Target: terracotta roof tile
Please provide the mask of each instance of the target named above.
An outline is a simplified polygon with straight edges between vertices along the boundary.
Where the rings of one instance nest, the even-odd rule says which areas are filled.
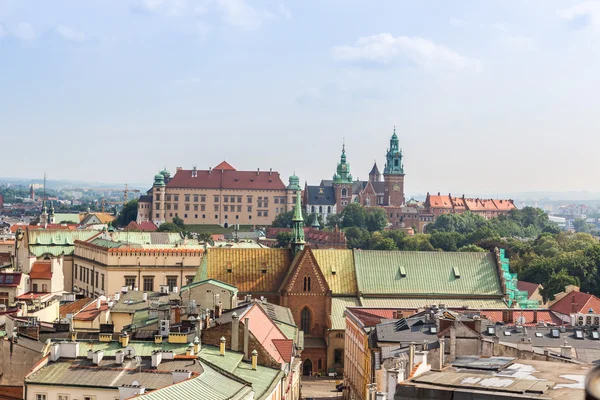
[[[559,325],[562,321],[549,310],[518,309],[509,309],[505,310],[485,310],[480,313],[484,315],[493,322],[504,322],[504,312],[512,312],[512,323],[517,323],[517,319],[522,316],[525,320],[524,326],[536,326],[540,322],[544,322],[548,324],[554,324]],[[535,318],[536,322],[533,322]]]
[[[52,279],[52,275],[51,264],[50,262],[35,262],[33,265],[29,274],[30,279],[43,279],[48,280]]]
[[[555,312],[567,315],[575,313],[587,313],[591,309],[600,314],[600,299],[593,295],[577,291],[572,291],[561,299],[552,305],[550,309]]]
[[[231,171],[236,171],[236,169],[228,163],[225,161],[223,161],[213,168],[215,169],[213,170],[222,170],[220,169]]]
[[[215,169],[210,171],[204,170],[197,170],[194,178],[192,170],[178,170],[175,175],[166,185],[169,188],[192,188],[215,189],[243,189],[276,190],[285,190],[286,186],[281,179],[278,172],[260,171],[238,171],[234,169],[227,169],[219,170]]]
[[[533,283],[522,281],[518,281],[517,284],[517,289],[520,291],[527,291],[528,293],[528,297],[531,297],[540,286],[540,284]]]
[[[74,314],[78,312],[88,305],[92,300],[91,298],[83,298],[71,303],[65,304],[60,306],[60,318],[65,318],[67,314]]]
[[[22,274],[20,273],[0,273],[0,287],[15,287],[20,285]]]
[[[101,301],[100,308],[95,307],[97,304],[95,300],[87,306],[78,313],[74,315],[73,319],[76,320],[87,321],[91,321],[98,317],[102,312],[106,312],[108,309],[108,305],[106,301]]]
[[[272,339],[273,344],[274,344],[284,361],[290,363],[293,353],[293,340],[289,339]]]

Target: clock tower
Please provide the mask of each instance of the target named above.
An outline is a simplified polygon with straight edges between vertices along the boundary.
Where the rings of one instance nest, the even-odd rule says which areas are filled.
[[[394,206],[399,206],[405,203],[404,192],[404,171],[402,159],[402,151],[399,147],[399,143],[395,127],[390,141],[390,145],[386,155],[386,162],[383,175],[385,184],[384,203],[385,205]]]

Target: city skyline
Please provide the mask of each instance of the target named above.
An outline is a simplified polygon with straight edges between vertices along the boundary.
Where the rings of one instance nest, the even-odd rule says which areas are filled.
[[[356,1],[304,2],[225,0],[135,0],[101,2],[96,0],[71,8],[69,0],[31,6],[33,2],[0,1],[0,127],[5,147],[17,150],[4,153],[5,175],[26,178],[47,175],[57,179],[109,182],[151,183],[153,176],[166,165],[173,173],[176,167],[207,169],[225,160],[240,170],[277,170],[285,181],[295,171],[302,181],[314,185],[334,174],[344,140],[353,178],[367,179],[374,160],[383,168],[385,151],[395,125],[403,151],[407,193],[499,193],[582,190],[598,192],[594,149],[599,143],[592,128],[600,122],[593,108],[599,83],[593,77],[600,64],[594,45],[600,34],[600,2],[552,1],[540,3],[464,2],[458,4],[381,1],[375,6]]]

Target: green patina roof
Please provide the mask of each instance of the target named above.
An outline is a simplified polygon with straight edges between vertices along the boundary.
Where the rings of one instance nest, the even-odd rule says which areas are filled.
[[[86,230],[77,230],[73,231],[63,230],[38,229],[28,230],[28,240],[30,253],[36,257],[40,257],[46,254],[50,254],[54,256],[67,255],[72,255],[74,251],[74,242],[77,240],[86,240],[99,233],[98,231]]]
[[[209,254],[206,254],[202,259],[200,265],[194,278],[194,282],[198,282],[207,280],[208,279],[207,274],[208,276],[208,260]]]
[[[255,399],[260,400],[265,399],[268,394],[270,394],[279,381],[284,376],[283,371],[265,367],[259,365],[256,370],[252,370],[251,364],[247,362],[241,362],[233,373],[238,377],[246,381],[250,382],[255,393]]]
[[[252,390],[250,386],[226,376],[222,373],[213,368],[207,362],[200,362],[203,372],[198,377],[165,387],[143,395],[139,396],[139,398],[151,400],[179,400],[189,398],[220,400],[236,400],[245,398]]]
[[[222,369],[230,373],[234,373],[234,372],[243,358],[243,353],[236,352],[230,351],[226,351],[224,356],[220,356],[219,348],[215,346],[206,345],[202,345],[200,353],[200,357],[201,359],[218,366]]]
[[[488,295],[503,296],[503,291],[501,285],[495,260],[492,253],[394,251],[357,251],[354,253],[357,279],[358,291],[365,294],[392,294],[397,295],[418,294],[422,296],[431,295],[466,295],[471,298],[478,295]],[[460,270],[460,277],[456,277],[454,271],[455,266]],[[407,276],[401,276],[400,267],[404,267]]]
[[[80,214],[76,213],[55,213],[54,216],[54,220],[56,224],[64,222],[62,221],[67,221],[74,224],[79,224],[81,220],[80,218]]]
[[[360,306],[359,298],[355,297],[333,297],[332,300],[331,318],[332,322],[332,330],[345,330],[346,326],[345,323],[344,312],[347,307],[355,307]]]
[[[238,291],[237,287],[215,279],[207,279],[200,281],[191,283],[191,284],[183,286],[180,291],[181,292],[188,290],[206,283],[209,283],[216,286],[233,292],[234,292],[236,295]]]
[[[117,248],[122,246],[123,244],[122,243],[104,239],[98,238],[94,239],[89,243],[107,248]]]
[[[474,310],[483,309],[503,309],[509,306],[500,298],[493,299],[443,298],[439,297],[433,298],[414,297],[410,298],[391,298],[361,298],[362,307],[405,309],[415,309],[424,308],[427,306],[443,304],[447,307],[452,308],[458,308],[467,307]]]

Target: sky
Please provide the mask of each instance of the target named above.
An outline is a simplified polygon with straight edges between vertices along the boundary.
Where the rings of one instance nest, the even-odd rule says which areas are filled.
[[[375,159],[381,170],[394,126],[403,149],[407,195],[433,192],[469,194],[580,190],[599,191],[600,106],[600,1],[538,0],[523,1],[277,0],[57,0],[50,1],[0,0],[0,151],[3,167],[0,176],[30,178],[70,179],[94,182],[148,183],[163,166],[206,169],[225,159],[239,170],[279,170],[285,182],[294,171],[303,183],[316,184],[333,176],[344,142],[354,178],[366,179]]]

